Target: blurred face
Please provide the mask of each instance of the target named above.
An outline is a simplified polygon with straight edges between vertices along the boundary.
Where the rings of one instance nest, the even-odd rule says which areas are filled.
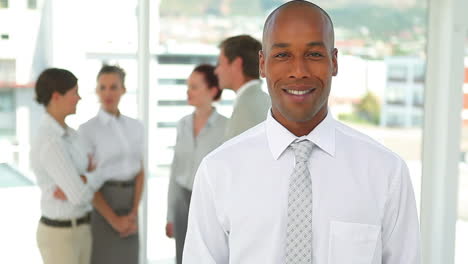
[[[100,75],[97,82],[97,87],[96,91],[100,101],[102,108],[108,112],[113,113],[118,112],[118,107],[120,100],[121,96],[125,93],[125,89],[123,85],[122,81],[119,75],[115,73],[106,73]]]
[[[205,81],[203,73],[197,72],[192,72],[187,81],[188,90],[187,90],[188,104],[197,107],[204,107],[211,106],[213,100],[218,90],[214,87],[210,89]]]
[[[219,84],[221,89],[233,89],[232,86],[233,67],[233,63],[230,63],[228,59],[224,54],[224,50],[221,50],[221,52],[218,58],[218,63],[215,70],[215,74],[216,74],[219,80]]]
[[[326,116],[328,98],[330,91],[332,76],[337,75],[337,51],[333,46],[333,32],[330,24],[321,12],[313,8],[296,7],[280,10],[271,21],[265,33],[263,50],[259,54],[261,76],[266,78],[270,95],[272,100],[272,110],[274,118],[287,127],[292,124],[296,125],[305,122],[319,122]]]
[[[69,90],[64,94],[62,95],[56,92],[55,91],[54,98],[54,103],[57,104],[60,109],[63,110],[63,113],[65,116],[76,113],[76,107],[78,102],[81,98],[78,93],[78,87],[76,84],[76,86]]]

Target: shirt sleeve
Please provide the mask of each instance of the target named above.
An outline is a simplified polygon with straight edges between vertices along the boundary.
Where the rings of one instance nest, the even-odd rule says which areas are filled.
[[[167,222],[172,223],[174,222],[174,209],[176,205],[176,201],[175,197],[176,193],[175,187],[175,181],[171,174],[171,176],[169,181],[168,194],[167,214]]]
[[[183,264],[197,264],[201,263],[208,264],[229,264],[229,255],[228,234],[223,228],[216,209],[214,194],[212,186],[210,183],[205,162],[203,160],[196,174],[189,212],[188,228],[184,247],[183,260]]]
[[[58,140],[51,140],[43,147],[39,158],[42,165],[45,170],[55,183],[66,195],[69,202],[75,205],[81,205],[89,203],[92,199],[95,192],[95,189],[90,186],[92,185],[85,184],[81,179],[79,174],[67,152],[63,143]]]
[[[85,126],[81,125],[78,129],[77,131],[78,135],[82,141],[83,141],[85,150],[87,154],[94,158],[96,147],[91,136],[90,135],[89,130],[87,130]],[[103,185],[104,181],[99,175],[98,170],[100,169],[96,168],[95,170],[90,172],[86,172],[84,176],[86,176],[87,180],[87,184],[91,186],[94,190],[98,190]],[[96,162],[96,160],[93,161]]]
[[[101,176],[100,178],[99,176],[97,167],[96,170],[92,172],[88,172],[84,175],[87,179],[87,185],[89,185],[92,189],[96,191],[100,189],[104,183],[104,181]]]
[[[400,167],[397,171],[390,188],[389,194],[386,205],[382,231],[383,247],[382,264],[421,264],[420,234],[419,224],[414,194],[407,166],[403,161],[400,161]]]
[[[146,134],[147,132],[144,125],[140,120],[134,119],[134,131],[130,131],[126,130],[125,136],[127,136],[127,133],[134,133],[138,134],[136,144],[131,148],[135,148],[136,152],[138,152],[140,156],[138,158],[143,162],[145,158],[146,147],[147,145],[146,138]]]
[[[82,124],[78,129],[77,132],[79,136],[84,143],[84,147],[86,151],[86,153],[93,155],[95,151],[95,146],[93,145],[93,141],[86,129]]]
[[[169,180],[168,194],[167,215],[167,222],[173,222],[174,220],[174,209],[176,205],[176,195],[175,176],[174,174],[177,166],[180,166],[180,164],[177,164],[176,155],[177,147],[179,143],[181,134],[180,125],[180,121],[177,126],[176,143],[175,141],[173,160],[172,160],[170,173]]]

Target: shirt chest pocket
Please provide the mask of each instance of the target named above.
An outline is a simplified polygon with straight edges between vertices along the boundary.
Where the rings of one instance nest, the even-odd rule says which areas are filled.
[[[341,264],[345,263],[350,264],[372,264],[378,240],[380,236],[380,226],[367,224],[351,223],[336,221],[332,221],[330,225],[329,241],[328,264]]]

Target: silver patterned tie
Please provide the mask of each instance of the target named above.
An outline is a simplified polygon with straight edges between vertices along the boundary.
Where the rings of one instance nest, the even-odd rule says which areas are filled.
[[[312,185],[310,173],[307,164],[314,144],[308,140],[301,141],[295,141],[289,146],[294,150],[296,162],[294,169],[289,181],[288,200],[288,215],[286,235],[286,264],[308,264],[312,263]]]

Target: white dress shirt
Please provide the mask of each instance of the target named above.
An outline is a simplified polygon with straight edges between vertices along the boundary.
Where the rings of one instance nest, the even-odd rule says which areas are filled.
[[[406,164],[400,157],[373,140],[335,120],[329,114],[311,133],[304,137],[315,144],[308,164],[312,181],[313,203],[313,238],[312,246],[313,264],[420,264],[420,236],[415,199]],[[209,154],[202,162],[196,175],[192,197],[183,259],[184,264],[201,263],[205,264],[216,263],[256,264],[260,263],[283,264],[285,260],[285,245],[287,217],[288,183],[295,164],[294,153],[288,146],[297,138],[268,114],[266,121],[227,142]]]
[[[144,129],[142,123],[137,120],[123,115],[115,116],[101,109],[96,116],[80,126],[78,132],[86,141],[89,151],[97,165],[95,174],[103,181],[113,180],[116,181],[125,181],[132,180],[140,171],[142,167],[144,144]]]
[[[210,152],[223,143],[224,134],[227,122],[227,118],[221,115],[214,108],[206,124],[195,138],[194,133],[194,115],[193,113],[182,118],[177,125],[177,138],[174,150],[174,157],[171,166],[170,180],[168,196],[168,208],[167,217],[169,222],[173,222],[173,211],[177,204],[174,184],[177,184],[186,189],[191,191],[193,186],[194,178],[199,165],[202,159]]]
[[[68,127],[64,128],[50,115],[47,112],[41,121],[35,140],[32,142],[30,156],[32,169],[36,176],[38,185],[41,190],[41,212],[43,216],[53,219],[59,220],[63,220],[81,217],[91,210],[91,201],[95,191],[99,188],[102,183],[96,178],[86,172],[88,165],[88,158],[84,147],[83,149],[84,142],[73,129]],[[67,195],[67,200],[64,201],[54,198],[53,194],[57,186]],[[87,176],[87,185],[81,181],[80,175]]]

